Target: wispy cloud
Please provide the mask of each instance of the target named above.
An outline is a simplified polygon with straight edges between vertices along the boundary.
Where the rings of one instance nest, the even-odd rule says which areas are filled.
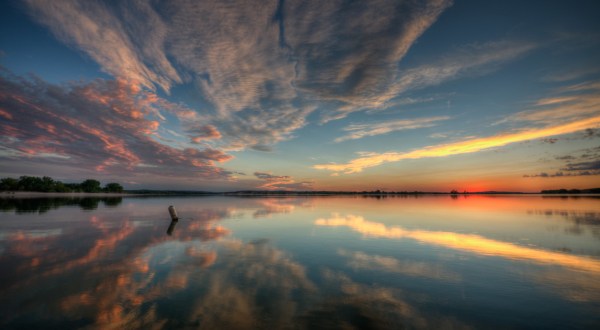
[[[95,1],[52,1],[26,0],[33,16],[43,24],[49,27],[58,38],[68,44],[76,47],[83,51],[95,61],[108,73],[116,77],[135,81],[153,90],[157,85],[168,91],[173,83],[179,83],[183,80],[168,59],[164,51],[168,28],[149,2],[140,1],[132,2],[121,2],[114,9],[105,2]]]
[[[436,122],[446,120],[450,118],[449,116],[439,116],[437,117],[432,117],[412,119],[388,121],[384,122],[365,124],[353,124],[344,128],[344,131],[351,132],[346,135],[335,139],[334,142],[342,142],[344,141],[385,134],[396,131],[432,127],[436,125]]]
[[[540,128],[529,128],[516,133],[507,133],[488,137],[471,139],[453,143],[431,146],[404,153],[392,152],[380,154],[375,154],[365,157],[361,157],[344,164],[320,164],[313,166],[316,169],[328,170],[337,172],[352,173],[360,172],[364,169],[391,162],[395,162],[407,159],[415,159],[437,157],[443,157],[477,152],[518,142],[571,133],[600,125],[600,116],[589,118],[561,125],[551,126]]]
[[[152,90],[157,86],[166,91],[179,84],[192,84],[211,107],[186,121],[213,125],[223,137],[215,144],[226,150],[254,149],[267,150],[275,143],[290,138],[294,131],[306,125],[308,116],[317,109],[316,101],[333,101],[339,103],[326,118],[348,111],[355,111],[393,98],[401,89],[389,90],[404,75],[397,70],[398,65],[413,44],[452,3],[448,0],[436,0],[417,2],[400,2],[380,1],[365,3],[346,3],[314,1],[261,1],[259,5],[251,1],[173,1],[157,2],[145,1],[110,3],[95,1],[52,2],[28,0],[27,4],[33,17],[52,31],[60,40],[81,50],[113,76],[136,82]],[[205,136],[189,136],[193,142],[199,143]]]
[[[263,182],[260,186],[256,187],[260,189],[273,190],[311,190],[312,188],[313,182],[309,181],[297,182],[290,176],[282,176],[274,175],[270,173],[262,172],[254,172],[255,177]]]
[[[600,67],[598,66],[595,67],[585,66],[585,64],[577,63],[573,63],[568,67],[556,68],[557,70],[542,77],[543,81],[556,82],[561,82],[572,81],[577,79],[584,78],[591,76],[600,72]]]
[[[430,63],[399,71],[391,70],[389,74],[393,74],[393,78],[388,79],[388,83],[378,88],[373,88],[367,93],[355,93],[341,97],[328,96],[338,101],[342,101],[345,105],[338,108],[333,112],[324,114],[323,120],[324,122],[345,117],[347,114],[365,109],[380,109],[396,104],[393,100],[399,96],[412,91],[440,84],[463,77],[482,75],[493,71],[499,68],[501,64],[514,60],[535,49],[538,45],[534,43],[505,40],[480,44],[468,45],[461,49],[434,60]]]
[[[333,2],[324,5],[320,2],[291,2],[289,8],[291,14],[285,23],[287,42],[299,58],[297,86],[302,90],[316,95],[322,99],[341,101],[356,110],[366,107],[373,107],[374,102],[382,103],[381,96],[400,76],[397,65],[404,57],[412,45],[437,19],[442,12],[451,5],[450,1],[436,0],[417,3],[407,3],[380,1],[339,6]]]
[[[174,148],[156,141],[161,124],[161,118],[151,96],[141,90],[137,84],[121,80],[98,80],[82,85],[53,85],[36,78],[23,79],[4,72],[0,77],[0,108],[6,120],[0,121],[0,133],[3,148],[0,157],[18,160],[34,160],[82,168],[89,171],[109,171],[115,175],[140,174],[155,174],[159,176],[178,176],[228,179],[232,173],[217,166],[215,163],[228,161],[232,156],[216,149]]]
[[[598,113],[600,106],[600,99],[597,95],[600,90],[600,85],[595,82],[587,82],[571,86],[560,88],[558,96],[540,100],[535,104],[535,108],[512,115],[504,119],[501,123],[509,122],[514,123],[521,121],[536,123],[549,123],[564,120],[571,120],[579,118],[585,118]],[[547,170],[533,174],[523,174],[524,178],[553,178],[600,175],[600,156],[595,149],[585,149],[585,153],[578,156],[568,155],[556,157],[556,160],[565,161],[562,167]],[[598,137],[599,129],[590,127],[582,130],[579,135],[562,138],[542,138],[543,143],[554,144],[562,140],[592,139]]]
[[[542,139],[553,144],[557,141],[553,137],[585,130],[585,135],[593,135],[594,129],[600,127],[600,118],[598,111],[600,104],[600,98],[598,94],[600,88],[596,82],[567,87],[560,89],[558,97],[542,99],[536,103],[541,109],[529,110],[517,113],[506,118],[501,122],[525,123],[527,126],[511,131],[492,136],[474,138],[452,143],[430,146],[407,152],[374,153],[354,159],[344,164],[319,164],[312,167],[336,172],[353,173],[360,172],[364,169],[391,162],[395,162],[407,159],[413,159],[450,156],[477,152],[529,140]],[[577,92],[576,96],[566,96],[562,94]],[[556,125],[556,121],[562,121],[562,124]]]
[[[509,116],[494,124],[509,123],[531,122],[543,124],[550,124],[559,121],[580,119],[589,117],[598,114],[600,110],[600,84],[596,82],[589,82],[561,88],[557,90],[556,95],[538,100],[531,109],[519,112]]]

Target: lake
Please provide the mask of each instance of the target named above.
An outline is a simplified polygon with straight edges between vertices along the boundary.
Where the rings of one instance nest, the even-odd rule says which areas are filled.
[[[596,197],[520,196],[443,196],[365,197],[190,197],[46,199],[0,199],[0,328],[130,328],[279,329],[357,328],[366,329],[413,328],[584,329],[600,328],[600,199]],[[167,209],[169,205],[175,206],[181,220],[172,223]]]

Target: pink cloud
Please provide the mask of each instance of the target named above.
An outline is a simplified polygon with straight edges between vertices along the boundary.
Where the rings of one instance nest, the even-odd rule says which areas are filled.
[[[222,136],[215,126],[211,125],[204,125],[189,130],[189,134],[193,134],[191,138],[192,143],[197,144],[204,140],[217,139],[221,138]]]
[[[210,148],[200,149],[179,149],[158,142],[153,138],[160,127],[160,118],[157,114],[157,97],[144,93],[136,82],[122,79],[112,80],[96,80],[80,85],[53,85],[36,78],[26,79],[4,73],[0,78],[0,116],[10,120],[0,122],[0,133],[5,149],[11,151],[7,157],[30,161],[44,159],[44,163],[57,163],[90,172],[103,171],[124,176],[132,174],[153,174],[165,176],[193,176],[209,179],[221,178],[228,179],[232,173],[214,165],[234,158],[222,151]],[[219,135],[217,129],[207,124],[204,128],[206,137]],[[168,104],[167,100],[160,103]]]
[[[256,188],[258,189],[273,190],[311,190],[312,188],[313,182],[309,181],[297,182],[290,176],[279,176],[264,172],[255,172],[254,175],[260,180],[264,182]]]
[[[3,109],[0,108],[0,116],[8,120],[12,120],[13,118],[13,116],[8,112]]]

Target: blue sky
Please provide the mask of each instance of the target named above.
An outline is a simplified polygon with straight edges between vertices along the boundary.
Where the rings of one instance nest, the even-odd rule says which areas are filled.
[[[213,190],[261,189],[338,190],[511,190],[534,191],[550,188],[587,188],[600,184],[600,24],[596,18],[600,5],[595,1],[421,1],[279,1],[7,1],[0,3],[0,167],[2,176],[47,175],[68,182],[90,177],[123,183],[126,187]]]

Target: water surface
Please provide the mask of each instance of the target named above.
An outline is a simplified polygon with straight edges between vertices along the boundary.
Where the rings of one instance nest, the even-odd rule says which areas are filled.
[[[258,328],[512,328],[598,328],[600,324],[600,199],[589,197],[500,196],[365,197],[234,198],[230,197],[63,199],[0,199],[0,328],[210,328],[231,329]],[[173,204],[182,219],[171,222],[166,208]]]

